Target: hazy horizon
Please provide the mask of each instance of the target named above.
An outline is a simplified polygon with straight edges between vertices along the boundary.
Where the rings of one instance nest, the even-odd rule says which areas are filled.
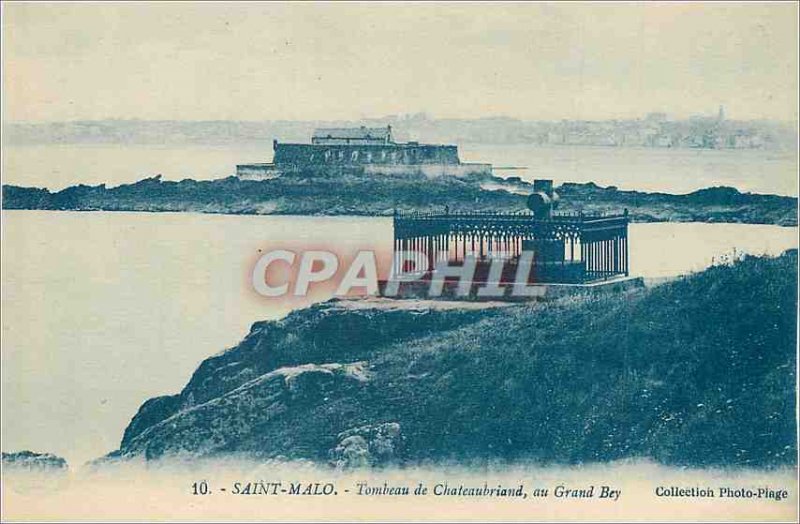
[[[3,3],[4,123],[35,123],[105,120],[208,121],[346,121],[385,118],[389,115],[425,113],[437,119],[512,118],[527,121],[635,119],[652,112],[665,112],[675,119],[714,114],[721,104],[731,120],[798,121],[797,3],[777,3],[483,4],[237,3]]]
[[[165,122],[188,123],[236,122],[247,123],[307,123],[346,122],[355,123],[365,121],[390,121],[394,122],[413,121],[419,118],[414,114],[391,114],[345,119],[329,119],[315,118],[293,119],[248,118],[226,119],[147,119],[131,117],[127,118],[112,118],[56,120],[2,121],[6,125],[40,125],[91,122]],[[694,118],[711,118],[715,116],[714,112],[700,113],[678,117],[672,115],[667,111],[652,111],[639,115],[634,115],[624,118],[595,118],[579,119],[557,118],[544,119],[528,118],[521,118],[511,115],[487,115],[473,118],[455,116],[445,117],[440,117],[436,115],[426,114],[423,121],[455,121],[510,120],[528,123],[556,123],[564,121],[571,122],[603,122],[644,120],[648,114],[666,113],[668,121],[685,121]],[[798,125],[798,119],[757,118],[741,119],[732,115],[726,121],[757,122],[761,121],[787,125]]]

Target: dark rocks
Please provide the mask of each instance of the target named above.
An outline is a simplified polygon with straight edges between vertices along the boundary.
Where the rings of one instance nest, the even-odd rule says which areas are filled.
[[[133,438],[137,436],[146,429],[168,418],[177,412],[180,406],[180,395],[165,396],[157,397],[148,400],[142,405],[125,430],[121,445],[123,447],[127,446]]]
[[[177,182],[163,180],[158,176],[115,187],[77,185],[52,193],[47,189],[3,185],[3,208],[18,209],[199,212],[208,213],[277,215],[391,215],[394,209],[405,211],[441,211],[448,205],[453,211],[525,211],[526,192],[532,189],[531,184],[514,177],[507,179],[485,175],[428,178],[421,175],[372,175],[361,173],[306,173],[302,172],[262,181],[239,180],[235,177],[201,181],[188,179]],[[561,210],[572,212],[580,210],[589,213],[615,211],[628,208],[634,221],[677,221],[728,222],[797,225],[797,199],[793,197],[744,193],[729,187],[708,188],[686,195],[622,191],[613,186],[603,188],[591,182],[586,184],[566,183],[556,190],[561,196]],[[498,190],[483,189],[486,184]]]
[[[150,401],[135,417],[115,458],[211,457],[232,455],[258,459],[310,460],[344,469],[437,461],[533,460],[539,463],[605,462],[629,458],[649,458],[659,463],[697,467],[779,467],[796,462],[795,404],[797,251],[792,249],[780,257],[751,257],[654,287],[620,294],[480,310],[398,310],[349,308],[334,301],[292,313],[280,321],[256,323],[241,344],[203,362],[180,395]]]
[[[612,186],[602,188],[593,183],[580,184],[566,183],[557,189],[561,197],[561,211],[608,212],[627,208],[634,222],[692,222],[773,224],[784,226],[797,226],[797,198],[785,196],[743,193],[732,187],[715,187],[702,189],[685,195],[619,190]]]
[[[327,459],[329,450],[337,445],[339,433],[358,425],[350,423],[363,409],[359,393],[377,376],[367,362],[371,357],[384,352],[386,344],[417,339],[492,315],[481,311],[458,311],[347,309],[332,301],[292,313],[280,321],[255,323],[241,344],[203,362],[180,394],[152,399],[144,403],[127,428],[116,457],[141,456],[152,459],[172,454],[213,455],[234,450],[260,457],[276,457]],[[386,459],[379,436],[372,449],[379,461]],[[375,442],[376,436],[367,436]]]
[[[265,440],[292,433],[295,428],[290,421],[295,416],[304,416],[308,411],[323,407],[331,398],[347,396],[354,388],[370,380],[364,361],[347,364],[308,364],[292,367],[283,367],[265,374],[210,401],[185,407],[172,417],[154,424],[125,441],[122,446],[122,456],[143,455],[147,459],[188,456],[208,456],[233,451],[248,452],[255,456],[297,455],[297,450],[292,447],[304,439],[294,436],[289,440],[265,446]]]
[[[2,452],[2,462],[3,468],[12,471],[35,472],[45,472],[66,471],[68,467],[66,460],[58,456],[48,453],[37,453],[25,450],[11,453]]]

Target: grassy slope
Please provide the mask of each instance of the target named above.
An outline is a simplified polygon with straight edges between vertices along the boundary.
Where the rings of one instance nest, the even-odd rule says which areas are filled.
[[[239,346],[203,362],[181,395],[152,400],[141,409],[126,432],[121,454],[154,457],[183,450],[195,456],[242,452],[257,456],[284,456],[325,460],[339,432],[368,423],[399,422],[405,442],[399,456],[406,461],[437,460],[527,459],[563,463],[611,460],[626,457],[649,457],[667,464],[768,466],[795,462],[795,359],[797,251],[778,258],[749,258],[733,267],[717,267],[672,283],[632,294],[480,311],[352,311],[329,303],[293,313],[282,321],[257,323]],[[361,382],[321,373],[303,373],[293,380],[263,377],[269,370],[299,364],[366,361],[370,380]]]

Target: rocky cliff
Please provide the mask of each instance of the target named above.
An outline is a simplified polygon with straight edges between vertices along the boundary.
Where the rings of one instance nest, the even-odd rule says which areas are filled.
[[[108,458],[215,457],[229,455],[263,458],[309,459],[341,466],[498,459],[569,463],[648,457],[662,463],[701,466],[771,466],[795,463],[795,375],[797,251],[775,258],[747,258],[731,266],[719,266],[668,284],[618,295],[573,298],[554,302],[481,309],[355,308],[333,301],[292,313],[282,320],[256,323],[240,344],[204,361],[180,394],[148,400],[129,424],[119,450]]]

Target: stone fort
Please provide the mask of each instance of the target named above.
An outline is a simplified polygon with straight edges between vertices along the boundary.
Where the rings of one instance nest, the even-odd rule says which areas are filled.
[[[393,141],[391,126],[372,128],[362,126],[355,128],[327,128],[315,130],[310,143],[283,143],[273,140],[274,157],[272,163],[245,164],[237,165],[237,176],[242,179],[256,180],[273,178],[284,173],[324,170],[356,170],[372,174],[420,174],[431,177],[448,175],[461,176],[472,174],[491,174],[492,166],[487,164],[460,162],[456,145],[444,145],[422,144],[413,141],[402,143]]]

